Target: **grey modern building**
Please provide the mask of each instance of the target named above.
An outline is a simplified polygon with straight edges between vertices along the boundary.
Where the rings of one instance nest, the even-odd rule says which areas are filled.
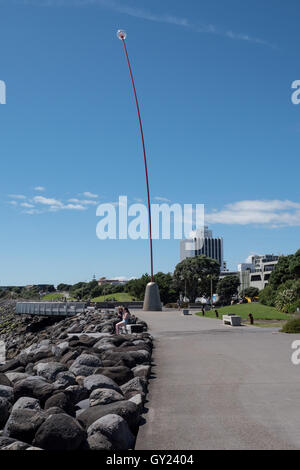
[[[252,255],[250,261],[246,263],[242,263],[238,265],[238,272],[240,276],[241,283],[240,290],[242,291],[248,287],[257,287],[260,291],[267,285],[271,274],[279,260],[279,256],[271,254],[266,254],[264,255]]]
[[[269,281],[270,276],[275,267],[278,262],[280,256],[270,254],[264,255],[253,255],[249,258],[248,262],[238,264],[238,271],[224,271],[220,273],[220,280],[229,275],[234,275],[238,277],[240,281],[239,294],[243,297],[245,289],[251,287],[255,287],[261,290],[265,288]]]
[[[200,255],[204,255],[218,261],[222,271],[223,269],[223,238],[214,238],[210,229],[209,231],[207,225],[201,230],[196,230],[194,238],[185,239],[180,242],[180,262],[187,258],[196,256]]]

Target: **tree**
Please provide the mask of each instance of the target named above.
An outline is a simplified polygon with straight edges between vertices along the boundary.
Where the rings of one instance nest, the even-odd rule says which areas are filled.
[[[275,267],[270,276],[269,283],[259,294],[259,299],[262,304],[273,306],[280,310],[287,312],[297,307],[300,300],[300,249],[294,255],[282,256],[279,259]]]
[[[213,284],[213,288],[216,284],[220,271],[220,264],[215,260],[205,256],[205,254],[191,258],[187,258],[178,264],[177,265],[174,272],[174,279],[176,287],[180,290],[185,293],[191,302],[194,302],[198,296],[202,296],[209,297],[211,290],[211,281]]]
[[[148,282],[150,282],[151,278],[148,274],[144,274],[141,278],[135,279],[133,279],[127,282],[125,286],[125,291],[132,295],[132,296],[138,300],[143,300],[144,298],[145,289]]]
[[[4,298],[8,297],[9,293],[9,290],[4,288],[0,288],[0,298]]]
[[[22,289],[21,287],[17,286],[16,286],[12,288],[11,291],[12,292],[18,295],[19,294],[21,293]]]
[[[226,304],[226,305],[230,304],[231,301],[233,296],[237,295],[238,291],[238,288],[240,284],[240,281],[238,277],[234,275],[229,275],[227,276],[226,276],[218,282],[217,287],[217,295],[218,293],[220,303]]]
[[[163,304],[169,303],[176,302],[176,301],[178,297],[178,292],[176,288],[176,286],[173,281],[173,277],[171,273],[167,273],[159,272],[154,276],[154,280],[158,285],[160,293],[160,297]]]
[[[296,279],[300,278],[300,249],[299,249],[290,261],[289,267],[291,275]]]
[[[63,283],[59,283],[61,284],[57,285],[57,291],[61,292],[65,291],[66,292],[70,290],[72,286],[68,284]]]
[[[158,272],[154,276],[154,280],[157,284],[159,288],[161,301],[164,303],[175,302],[177,298],[178,294],[175,286],[173,281],[173,277],[171,273]],[[129,280],[124,287],[125,292],[127,292],[132,295],[135,299],[139,300],[143,300],[145,292],[146,286],[151,280],[150,276],[148,274],[144,274],[141,278]]]
[[[275,304],[276,295],[276,291],[272,286],[268,284],[264,289],[259,292],[259,302],[263,304],[263,305],[274,306]]]
[[[294,278],[293,274],[292,274],[290,269],[290,265],[293,261],[294,255],[289,255],[287,256],[281,256],[278,261],[274,269],[271,273],[269,280],[269,285],[275,290],[282,284],[286,282],[287,280],[292,279]]]
[[[249,297],[251,300],[259,296],[259,289],[255,287],[249,287],[244,290],[244,295],[245,297]]]
[[[70,290],[70,295],[78,300],[86,300],[89,298],[90,294],[90,289],[88,283],[84,282],[80,282],[75,284],[74,284]]]
[[[103,292],[102,286],[101,286],[98,285],[93,288],[92,288],[90,292],[90,296],[92,299],[100,296],[104,293]]]

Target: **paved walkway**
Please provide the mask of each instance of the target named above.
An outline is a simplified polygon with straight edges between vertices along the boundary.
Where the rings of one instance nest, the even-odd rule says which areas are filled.
[[[293,365],[291,361],[291,344],[293,340],[300,339],[300,335],[279,334],[276,330],[267,328],[222,326],[222,321],[194,316],[182,316],[179,311],[153,312],[136,311],[137,316],[148,322],[151,332],[155,338],[154,363],[153,371],[156,378],[150,381],[147,407],[149,411],[144,415],[146,423],[140,427],[135,449],[165,450],[226,449],[300,449],[300,366]]]

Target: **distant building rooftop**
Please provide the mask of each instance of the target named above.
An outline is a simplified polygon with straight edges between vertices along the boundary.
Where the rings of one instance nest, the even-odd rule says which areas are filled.
[[[120,285],[124,284],[128,281],[116,279],[106,279],[105,277],[101,277],[98,281],[98,285],[100,286],[105,284],[109,284]]]

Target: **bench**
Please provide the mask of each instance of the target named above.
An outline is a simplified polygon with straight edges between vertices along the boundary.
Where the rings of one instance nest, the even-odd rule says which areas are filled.
[[[224,315],[222,316],[223,322],[224,325],[239,326],[241,326],[241,317],[234,314],[227,314],[229,315]]]
[[[138,324],[127,324],[129,325],[124,325],[120,327],[120,333],[122,334],[126,334],[141,333],[144,331],[143,326],[144,325]]]
[[[127,325],[126,326],[126,330],[128,334],[138,333],[142,333],[144,330],[144,328],[142,324],[129,324]]]
[[[190,309],[183,309],[182,312],[183,315],[190,315],[189,310]]]

